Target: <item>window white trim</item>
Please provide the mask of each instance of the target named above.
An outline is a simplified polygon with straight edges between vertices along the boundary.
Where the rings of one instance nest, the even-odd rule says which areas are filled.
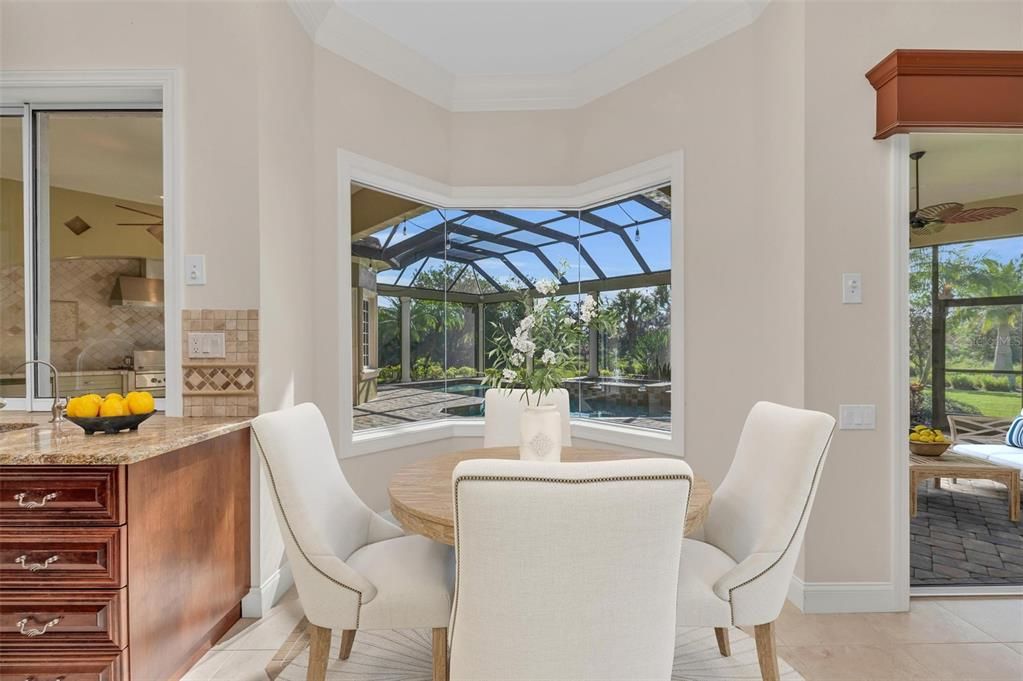
[[[182,412],[181,329],[181,312],[183,304],[183,210],[184,203],[183,160],[183,120],[179,69],[117,69],[113,70],[44,70],[32,71],[0,70],[0,106],[24,106],[27,127],[32,109],[87,108],[137,108],[151,106],[162,109],[163,135],[163,160],[165,295],[165,350],[167,381],[164,409],[168,415],[180,416]],[[9,408],[48,409],[53,400],[31,399],[35,392],[31,377],[26,384],[28,399],[8,401]],[[31,147],[26,133],[23,154],[26,171],[26,189],[31,187]],[[32,315],[30,303],[26,308],[26,356],[31,357]],[[32,192],[25,191],[25,221],[33,220]],[[26,281],[30,283],[31,241],[26,239]]]
[[[575,185],[561,186],[451,186],[339,148],[337,159],[338,234],[337,283],[340,304],[338,338],[345,342],[353,341],[351,281],[351,183],[356,182],[442,208],[583,208],[668,182],[672,191],[671,224],[671,276],[672,301],[670,322],[672,379],[672,431],[668,433],[581,419],[572,421],[573,435],[641,449],[681,456],[683,451],[685,402],[684,391],[684,157],[680,150]],[[351,391],[353,376],[353,352],[339,352],[340,361],[337,391],[341,459],[451,437],[472,436],[477,423],[482,436],[482,420],[445,419],[354,433]]]

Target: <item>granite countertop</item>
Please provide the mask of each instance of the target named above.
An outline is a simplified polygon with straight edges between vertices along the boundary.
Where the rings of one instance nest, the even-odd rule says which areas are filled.
[[[115,465],[136,463],[178,449],[249,427],[250,418],[192,418],[172,417],[156,414],[143,423],[137,431],[124,431],[115,435],[100,434],[86,435],[80,427],[68,421],[58,424],[49,423],[50,412],[29,412],[3,409],[0,413],[0,465]],[[13,430],[5,430],[11,423],[37,423],[35,427]]]

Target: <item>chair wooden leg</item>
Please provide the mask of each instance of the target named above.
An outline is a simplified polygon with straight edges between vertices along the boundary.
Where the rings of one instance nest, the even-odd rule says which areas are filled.
[[[754,631],[759,664],[763,681],[779,681],[780,677],[775,643],[774,622],[756,625]]]
[[[714,630],[720,654],[725,657],[729,657],[731,655],[730,646],[730,641],[728,628],[722,627],[715,627]]]
[[[343,630],[342,635],[339,656],[339,660],[345,660],[349,658],[355,638],[356,630]]]
[[[433,628],[432,633],[433,671],[433,681],[447,681],[448,669],[447,628]]]
[[[307,674],[307,681],[325,681],[330,649],[331,635],[331,629],[309,624],[308,631],[310,642],[309,663]]]

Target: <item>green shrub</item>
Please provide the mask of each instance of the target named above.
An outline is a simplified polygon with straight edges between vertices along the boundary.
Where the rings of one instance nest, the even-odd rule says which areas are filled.
[[[439,362],[433,361],[426,357],[419,357],[412,366],[410,371],[412,380],[416,381],[441,379],[445,376],[443,367]]]
[[[951,387],[960,390],[979,390],[980,384],[977,379],[970,375],[966,374],[954,374],[950,377]]]
[[[400,365],[388,365],[379,368],[377,382],[383,384],[396,382],[401,379],[401,369]]]
[[[1009,392],[1009,382],[1007,376],[983,376],[980,382],[984,390],[995,392]]]

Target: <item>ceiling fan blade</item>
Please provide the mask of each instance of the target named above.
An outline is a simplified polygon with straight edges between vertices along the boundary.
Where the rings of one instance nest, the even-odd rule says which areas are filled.
[[[1017,208],[1007,207],[983,207],[961,210],[947,219],[946,222],[953,224],[983,221],[996,218],[1016,212]]]
[[[959,212],[964,208],[963,204],[954,202],[944,202],[919,209],[916,213],[916,218],[930,221],[937,220],[943,221],[947,218]]]
[[[116,207],[133,212],[141,214],[160,219],[162,220],[163,216],[138,209],[130,207],[120,204],[115,204]]]

